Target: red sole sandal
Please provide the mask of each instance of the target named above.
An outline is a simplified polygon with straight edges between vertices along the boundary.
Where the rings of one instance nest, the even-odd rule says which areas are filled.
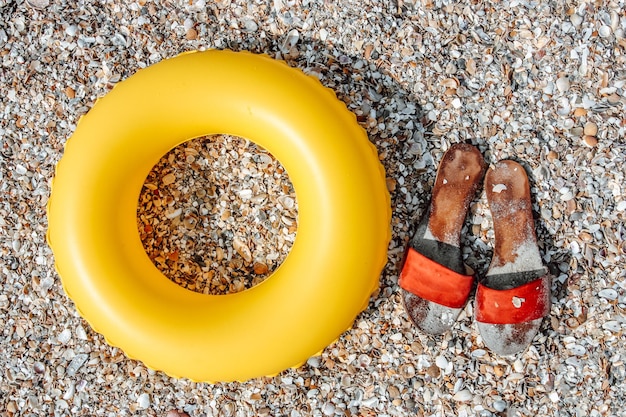
[[[543,262],[538,248],[533,219],[528,178],[524,169],[519,163],[509,160],[499,162],[487,172],[485,179],[485,191],[492,215],[495,235],[494,253],[487,275],[479,282],[476,294],[475,316],[478,328],[485,345],[497,355],[513,355],[524,351],[534,338],[538,331],[544,316],[548,315],[550,310],[550,291],[551,281]]]
[[[412,322],[421,330],[430,334],[443,334],[453,325],[466,302],[474,282],[474,275],[467,275],[460,246],[461,230],[467,214],[470,202],[473,198],[485,172],[485,161],[478,149],[468,144],[455,144],[445,153],[439,166],[431,200],[427,212],[420,222],[414,235],[410,242],[399,280],[404,308]]]

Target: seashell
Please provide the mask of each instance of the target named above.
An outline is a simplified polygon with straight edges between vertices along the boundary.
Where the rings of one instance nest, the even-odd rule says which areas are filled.
[[[617,291],[613,289],[609,288],[602,290],[598,292],[598,296],[604,298],[608,300],[613,300],[617,299],[618,295]]]
[[[253,269],[255,274],[260,275],[266,274],[267,273],[269,269],[268,266],[264,263],[260,262],[256,262],[254,265]]]
[[[458,402],[467,402],[471,401],[473,397],[472,393],[469,390],[465,389],[467,390],[462,390],[453,395],[453,399]]]
[[[82,367],[89,357],[89,355],[85,353],[83,353],[75,356],[71,361],[66,370],[66,372],[68,376],[72,376],[76,374],[78,370]]]
[[[170,173],[166,175],[161,179],[163,185],[169,185],[175,182],[176,180],[176,176],[172,173]]]
[[[335,407],[333,403],[331,402],[327,402],[323,405],[322,410],[323,415],[328,416],[333,416],[335,413]]]
[[[145,393],[143,393],[138,397],[137,402],[138,408],[143,410],[147,409],[150,405],[150,398],[149,394]]]
[[[198,224],[198,217],[195,213],[191,212],[184,216],[183,220],[183,224],[185,228],[190,229],[190,230],[195,228]]]
[[[449,362],[448,361],[444,356],[441,355],[436,357],[435,364],[441,369],[445,369],[448,365]]]
[[[249,262],[252,260],[252,256],[251,252],[249,248],[243,240],[237,237],[236,236],[233,240],[233,249],[243,258],[245,262]]]
[[[292,29],[287,35],[284,40],[281,46],[281,52],[286,53],[290,53],[291,49],[295,47],[298,42],[300,38],[300,34],[298,30],[294,29]]]
[[[174,219],[178,217],[182,214],[182,208],[180,208],[170,211],[168,211],[165,216],[169,219]]]
[[[583,20],[583,19],[579,14],[575,13],[570,16],[570,21],[574,27],[578,27],[582,24]]]
[[[43,374],[45,371],[45,365],[41,362],[38,361],[34,363],[33,368],[36,374]]]
[[[234,403],[230,401],[227,401],[221,408],[221,415],[228,417],[230,417],[234,416],[236,411],[236,407]]]
[[[441,85],[447,88],[451,88],[455,89],[459,87],[460,83],[459,83],[458,79],[454,78],[447,78],[443,80],[442,79]]]
[[[568,99],[566,97],[562,97],[558,100],[558,104],[557,113],[560,115],[564,116],[569,115],[571,110],[571,106]]]
[[[258,25],[253,19],[247,18],[243,20],[243,23],[245,31],[250,33],[255,32],[258,30]]]
[[[69,329],[65,329],[58,335],[57,339],[59,343],[64,344],[68,343],[71,339],[71,332]]]
[[[561,76],[563,77],[559,77],[556,81],[556,86],[559,91],[559,92],[563,93],[567,92],[570,88],[570,82],[568,77],[566,76]]]
[[[293,198],[289,196],[285,195],[284,195],[277,198],[278,202],[286,209],[290,210],[291,209],[295,206],[295,202]]]
[[[239,197],[243,200],[248,200],[252,198],[253,193],[251,189],[243,189],[238,192]]]
[[[571,344],[567,346],[567,347],[571,353],[577,356],[581,356],[585,354],[586,353],[586,349],[582,346],[578,344]]]
[[[507,405],[508,404],[504,401],[500,400],[495,400],[492,406],[496,411],[501,413],[502,412],[506,409]]]
[[[188,40],[193,40],[197,39],[198,35],[197,29],[191,28],[189,29],[188,29],[185,35],[185,38]]]
[[[611,36],[612,32],[612,28],[606,25],[602,25],[598,30],[598,35],[602,38],[607,38]]]
[[[563,127],[566,129],[571,129],[574,125],[574,120],[573,120],[569,118],[563,122]]]
[[[587,122],[584,127],[584,131],[583,131],[585,135],[596,136],[598,132],[598,125],[592,122]]]
[[[590,147],[594,147],[598,144],[598,140],[596,137],[589,135],[584,135],[583,138],[584,143],[588,146]]]
[[[49,0],[27,0],[26,3],[30,6],[36,9],[43,9],[49,6],[50,2]]]
[[[608,330],[612,332],[617,332],[621,330],[621,326],[618,321],[614,320],[612,320],[604,323],[603,323],[602,327],[604,330]]]
[[[414,366],[409,364],[405,364],[401,366],[399,370],[399,374],[403,377],[407,379],[412,378],[415,376],[416,372]]]
[[[72,37],[76,35],[78,31],[78,26],[76,25],[70,25],[65,29],[65,33],[69,36]],[[69,97],[72,98],[74,97]],[[70,88],[69,86],[68,88]],[[72,91],[73,93],[73,90]]]
[[[620,19],[619,14],[617,13],[618,12],[614,10],[610,12],[610,24],[611,28],[614,32],[619,29]]]

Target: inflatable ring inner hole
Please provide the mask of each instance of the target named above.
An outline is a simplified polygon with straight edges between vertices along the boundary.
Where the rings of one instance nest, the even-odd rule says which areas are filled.
[[[255,143],[240,137],[224,135],[212,135],[186,141],[163,156],[147,176],[140,194],[137,211],[138,230],[144,249],[156,267],[168,278],[184,288],[201,293],[217,295],[239,292],[257,285],[271,275],[288,255],[296,236],[298,208],[294,188],[283,165],[267,151]]]

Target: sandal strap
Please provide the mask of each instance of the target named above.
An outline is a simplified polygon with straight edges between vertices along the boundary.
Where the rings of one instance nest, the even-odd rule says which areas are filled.
[[[500,290],[493,289],[479,283],[476,295],[476,320],[483,323],[492,324],[518,324],[541,318],[547,315],[550,310],[550,279],[547,274],[537,279],[512,289]]]
[[[446,267],[423,255],[411,247],[409,247],[404,265],[400,276],[399,283],[400,287],[424,299],[452,308],[461,308],[465,303],[471,290],[474,280],[473,275],[466,275],[458,273]]]

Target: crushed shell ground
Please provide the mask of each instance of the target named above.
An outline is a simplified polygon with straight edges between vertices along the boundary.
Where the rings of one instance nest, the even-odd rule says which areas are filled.
[[[626,201],[624,161],[626,153],[626,6],[623,0],[587,2],[402,0],[132,1],[0,0],[0,309],[0,416],[163,416],[174,410],[196,416],[625,416],[626,384],[626,278],[624,273]],[[78,121],[114,85],[144,67],[186,51],[210,48],[249,50],[279,58],[317,78],[349,106],[381,155],[393,204],[392,238],[378,291],[350,329],[335,342],[300,368],[241,383],[209,384],[171,378],[123,355],[87,326],[63,292],[45,236],[47,228],[45,210],[55,166]],[[438,338],[419,333],[404,314],[397,282],[404,248],[428,200],[439,160],[450,144],[466,140],[478,146],[489,164],[508,157],[519,161],[529,174],[541,256],[553,275],[551,310],[528,349],[514,357],[499,357],[486,348],[473,321],[473,299],[468,303],[450,332]],[[147,253],[167,275],[196,292],[235,292],[267,277],[287,255],[297,229],[297,198],[278,162],[244,140],[211,138],[211,145],[187,144],[160,162],[146,182],[145,193],[155,186],[163,192],[138,210],[138,223]],[[483,193],[471,205],[462,240],[465,262],[481,275],[487,271],[493,248],[492,219]],[[245,177],[246,164],[254,165],[259,177]]]

